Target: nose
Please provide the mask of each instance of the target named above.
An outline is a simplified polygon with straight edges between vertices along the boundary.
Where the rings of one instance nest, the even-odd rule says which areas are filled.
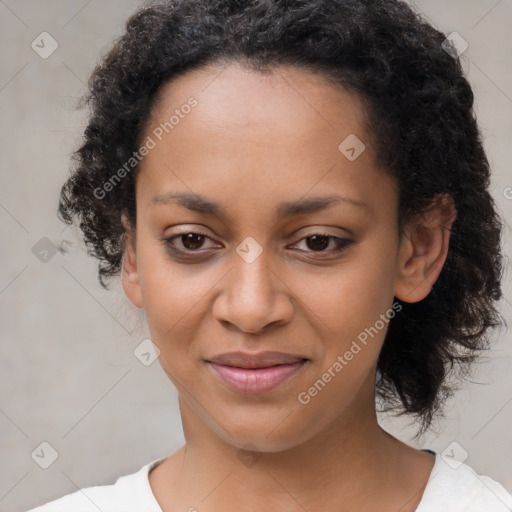
[[[227,327],[235,328],[246,333],[257,334],[267,329],[272,325],[283,325],[290,321],[293,315],[294,308],[290,284],[285,282],[282,275],[275,269],[271,268],[271,263],[267,257],[264,250],[254,261],[250,262],[235,254],[232,268],[223,281],[224,287],[217,297],[213,306],[213,314],[216,319]]]

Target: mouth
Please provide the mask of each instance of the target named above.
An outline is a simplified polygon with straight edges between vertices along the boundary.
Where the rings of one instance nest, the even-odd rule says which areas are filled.
[[[231,390],[241,394],[255,395],[271,391],[288,381],[300,371],[310,359],[304,357],[276,352],[265,352],[258,354],[250,354],[238,352],[219,355],[205,361],[216,376]]]

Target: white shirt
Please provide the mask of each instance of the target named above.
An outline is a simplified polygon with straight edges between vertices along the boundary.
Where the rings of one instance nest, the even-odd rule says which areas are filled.
[[[501,484],[486,476],[478,475],[471,467],[436,454],[435,463],[420,503],[415,512],[512,512],[512,497]],[[148,475],[151,469],[165,458],[160,458],[146,464],[137,472],[119,477],[114,484],[87,487],[27,511],[32,512],[99,512],[162,512],[150,486]]]

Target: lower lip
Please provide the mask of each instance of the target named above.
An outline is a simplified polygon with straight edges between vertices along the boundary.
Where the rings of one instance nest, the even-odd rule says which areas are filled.
[[[304,361],[291,364],[285,364],[266,368],[250,369],[220,365],[212,362],[208,362],[209,366],[213,369],[216,375],[232,390],[241,394],[254,395],[270,391],[282,384],[296,374],[304,365]]]

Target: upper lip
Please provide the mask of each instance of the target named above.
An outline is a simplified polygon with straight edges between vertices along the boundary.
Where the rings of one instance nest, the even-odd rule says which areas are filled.
[[[221,354],[207,359],[207,362],[211,362],[220,365],[251,369],[256,368],[264,368],[278,365],[291,364],[305,361],[307,358],[279,352],[272,352],[268,351],[253,354],[241,352],[234,352]]]

